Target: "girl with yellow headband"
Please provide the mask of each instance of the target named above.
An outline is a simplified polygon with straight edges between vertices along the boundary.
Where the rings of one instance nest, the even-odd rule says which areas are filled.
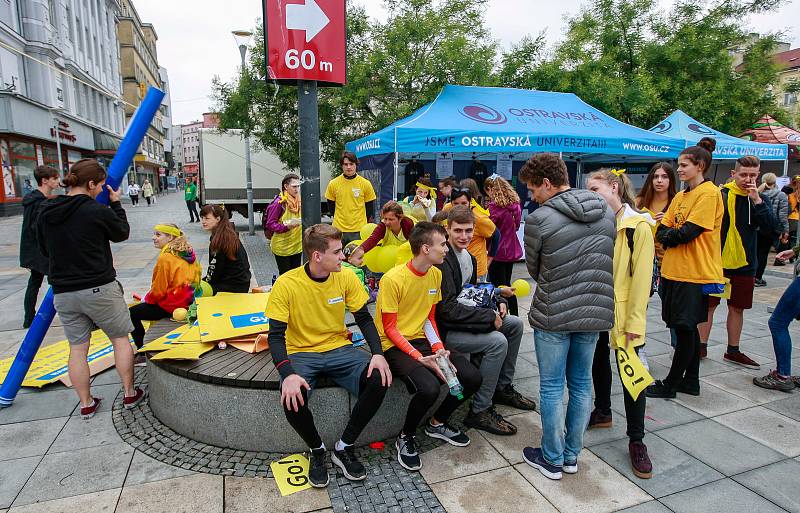
[[[403,200],[403,205],[405,213],[412,217],[417,221],[430,221],[436,210],[436,188],[432,186],[431,180],[425,178],[420,178],[415,185],[415,196],[409,196]]]
[[[181,230],[175,224],[159,224],[154,226],[152,240],[155,247],[161,251],[153,270],[151,288],[142,301],[129,309],[134,328],[132,335],[137,348],[142,347],[144,335],[143,320],[158,320],[171,317],[175,309],[189,307],[194,299],[195,291],[199,286],[201,269],[194,251]]]

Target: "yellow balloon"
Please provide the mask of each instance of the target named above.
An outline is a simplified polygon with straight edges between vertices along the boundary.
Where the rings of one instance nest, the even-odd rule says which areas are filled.
[[[529,283],[525,280],[521,279],[516,279],[512,284],[512,286],[515,290],[515,295],[518,297],[523,297],[528,295],[531,291],[531,287]]]
[[[369,223],[367,224],[361,228],[360,233],[360,238],[363,240],[367,239],[373,232],[377,226],[375,223]]]
[[[177,321],[185,321],[188,313],[187,309],[183,308],[178,308],[173,311],[172,318]]]
[[[406,242],[398,247],[396,260],[395,261],[395,266],[399,265],[403,265],[410,261],[413,257],[410,246],[409,242]]]
[[[199,297],[210,297],[214,295],[213,289],[209,283],[205,281],[201,280],[200,283],[200,293]]]
[[[379,269],[378,258],[379,260],[379,251],[380,247],[376,247],[366,253],[365,254],[363,259],[364,265],[374,272],[381,272]]]
[[[394,267],[398,251],[398,246],[391,245],[382,247],[379,253],[377,262],[379,270],[377,272],[385,273]]]

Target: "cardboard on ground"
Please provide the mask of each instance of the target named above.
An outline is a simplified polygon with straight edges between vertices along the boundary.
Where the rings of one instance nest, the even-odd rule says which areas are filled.
[[[269,346],[266,334],[259,334],[253,341],[228,341],[227,344],[240,350],[253,354],[269,349]]]
[[[271,462],[270,467],[282,497],[290,494],[310,488],[311,486],[308,479],[309,463],[308,459],[301,454],[294,454],[277,461]]]
[[[196,344],[175,344],[177,346],[161,352],[151,358],[151,360],[173,359],[178,360],[198,360],[200,356],[209,351],[215,348],[215,343],[198,343]]]
[[[160,351],[167,350],[174,347],[178,343],[177,340],[191,328],[188,325],[184,324],[174,330],[161,337],[146,344],[141,348],[140,347],[139,352],[152,351]]]
[[[67,387],[72,386],[68,376],[68,369],[69,347],[68,341],[63,340],[39,349],[23,382],[22,386],[39,388],[50,383],[61,380]],[[114,366],[114,356],[112,343],[102,330],[95,330],[91,336],[87,360],[89,364],[90,375],[93,376],[102,371]],[[4,381],[14,359],[13,357],[0,361],[0,384]]]
[[[197,299],[198,311],[198,321],[200,328],[200,338],[202,342],[210,342],[245,336],[250,334],[263,332],[268,329],[268,320],[265,314],[266,305],[269,294],[265,293],[254,294],[250,293],[227,294]]]

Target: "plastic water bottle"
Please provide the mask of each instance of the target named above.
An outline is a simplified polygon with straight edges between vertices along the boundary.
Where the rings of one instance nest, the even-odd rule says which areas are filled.
[[[436,360],[438,366],[445,378],[451,395],[456,396],[459,400],[463,400],[463,388],[450,365],[449,361],[443,356],[439,356]]]

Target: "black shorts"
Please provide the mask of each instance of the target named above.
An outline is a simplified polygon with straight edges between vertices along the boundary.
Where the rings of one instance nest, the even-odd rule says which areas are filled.
[[[695,329],[698,324],[708,321],[708,296],[702,293],[703,285],[699,284],[669,280],[662,277],[661,283],[662,289],[662,319],[670,329]]]

